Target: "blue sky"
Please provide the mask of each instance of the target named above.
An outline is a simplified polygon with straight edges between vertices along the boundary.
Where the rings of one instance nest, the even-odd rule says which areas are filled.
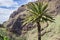
[[[33,2],[37,0],[0,0],[0,23],[2,23],[7,20],[8,20],[9,17],[11,13],[15,10],[20,6],[29,2]]]

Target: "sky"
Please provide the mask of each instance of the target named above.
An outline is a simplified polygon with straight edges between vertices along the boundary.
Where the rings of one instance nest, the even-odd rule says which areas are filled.
[[[8,20],[11,13],[19,7],[24,4],[27,4],[29,2],[33,2],[37,0],[0,0],[0,23],[4,23],[3,22]]]

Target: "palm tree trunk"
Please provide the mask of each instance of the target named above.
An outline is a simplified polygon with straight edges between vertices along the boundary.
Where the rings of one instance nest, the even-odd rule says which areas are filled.
[[[38,32],[38,40],[41,40],[41,26],[39,22],[37,22]]]

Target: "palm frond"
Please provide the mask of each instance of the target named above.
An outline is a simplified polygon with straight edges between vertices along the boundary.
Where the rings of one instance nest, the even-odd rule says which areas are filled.
[[[34,4],[36,3],[29,3],[31,4],[27,5],[27,8],[30,10],[35,12],[36,13],[37,13],[37,9],[38,7]]]
[[[34,20],[38,17],[34,15],[35,16],[31,16],[24,18],[26,19],[22,21],[24,22],[23,25],[25,25],[29,23],[34,22]]]
[[[47,9],[48,5],[48,3],[47,3],[43,4],[43,5],[41,10],[44,11]]]
[[[53,22],[55,21],[47,18],[42,17],[42,20],[46,21],[44,22],[51,21],[49,22]]]
[[[52,16],[45,14],[46,17],[52,20],[55,20]]]
[[[29,13],[32,13],[30,14],[34,15],[38,16],[38,14],[33,11],[29,10],[28,9]]]

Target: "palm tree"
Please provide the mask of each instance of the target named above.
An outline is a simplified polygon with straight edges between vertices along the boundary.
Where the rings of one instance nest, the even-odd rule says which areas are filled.
[[[31,4],[27,5],[28,11],[31,15],[27,15],[27,16],[24,21],[23,25],[26,25],[30,23],[36,23],[37,25],[37,29],[38,27],[37,31],[38,29],[38,40],[41,40],[41,22],[46,22],[51,21],[49,22],[54,22],[54,20],[52,16],[47,12],[48,3],[35,2],[33,3],[29,3]]]

